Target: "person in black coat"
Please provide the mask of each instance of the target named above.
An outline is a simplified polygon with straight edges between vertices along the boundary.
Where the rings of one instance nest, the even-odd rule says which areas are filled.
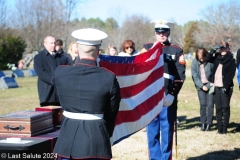
[[[68,59],[67,64],[72,65],[73,64],[72,60],[71,55],[65,52],[64,53],[63,46],[63,41],[61,39],[57,39],[55,45],[55,49],[57,53],[62,54],[68,57]]]
[[[112,157],[110,138],[112,136],[114,128],[116,116],[119,110],[120,96],[120,87],[115,75],[111,72],[103,68],[97,66],[97,62],[96,62],[99,52],[101,41],[102,39],[107,38],[107,34],[101,31],[89,28],[85,29],[81,29],[73,32],[72,35],[76,38],[78,38],[78,43],[80,62],[71,66],[59,66],[55,71],[54,81],[56,86],[63,110],[63,116],[64,116],[61,127],[59,136],[53,152],[58,154],[58,159],[111,159]]]
[[[60,106],[59,98],[58,97],[54,84],[52,83],[52,79],[54,75],[54,71],[57,66],[62,65],[71,65],[71,63],[65,55],[57,52],[55,52],[55,38],[51,36],[47,36],[44,40],[44,49],[38,54],[34,57],[34,68],[38,77],[38,93],[41,107],[42,106],[47,106],[51,105]]]
[[[235,60],[233,57],[233,55],[230,51],[229,44],[225,41],[221,46],[217,47],[214,48],[207,57],[207,61],[214,63],[213,71],[210,77],[210,81],[215,88],[214,93],[214,102],[216,106],[216,114],[218,133],[221,134],[226,134],[229,123],[230,115],[230,100],[232,95],[233,89],[234,83],[233,85],[233,80],[235,73],[236,69],[236,65]],[[215,53],[218,48],[220,49],[219,53]]]

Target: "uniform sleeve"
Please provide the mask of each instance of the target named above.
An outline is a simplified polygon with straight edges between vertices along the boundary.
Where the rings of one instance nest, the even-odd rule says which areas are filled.
[[[201,81],[199,77],[199,73],[198,69],[200,68],[197,67],[198,63],[197,65],[197,60],[195,59],[193,59],[191,66],[191,70],[192,78],[194,83],[198,88],[202,88],[203,87],[203,83]]]
[[[34,57],[34,68],[37,74],[39,79],[40,79],[46,83],[50,85],[52,85],[53,73],[49,72],[45,67],[44,63],[41,56],[39,55],[38,55]]]
[[[176,60],[175,65],[177,70],[176,71],[174,76],[174,80],[172,85],[171,86],[169,90],[169,93],[175,96],[176,97],[180,91],[184,82],[186,77],[185,76],[185,61],[183,51],[182,49],[179,49],[176,55]]]
[[[117,77],[115,77],[110,93],[110,108],[108,108],[108,110],[104,116],[105,121],[106,119],[106,124],[109,135],[110,138],[112,136],[115,124],[116,117],[119,109],[120,99],[121,101],[120,93],[120,89],[119,84],[116,78]]]

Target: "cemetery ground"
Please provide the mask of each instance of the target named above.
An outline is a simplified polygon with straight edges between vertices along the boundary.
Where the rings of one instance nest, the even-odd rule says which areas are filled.
[[[180,122],[180,125],[177,129],[177,146],[175,142],[175,136],[174,134],[173,153],[173,159],[184,160],[233,160],[240,159],[240,102],[240,91],[235,77],[234,79],[234,89],[231,101],[231,113],[229,129],[227,135],[221,135],[217,134],[215,111],[214,112],[214,117],[212,131],[206,132],[200,131],[200,125],[199,118],[200,114],[199,103],[195,87],[188,71],[187,77],[182,89],[180,92],[178,102],[178,118]],[[37,77],[25,77],[23,78],[16,78],[19,88],[0,90],[0,113],[1,115],[23,110],[33,110],[37,107],[39,107],[39,103],[37,89]],[[113,146],[112,148],[113,154],[113,160],[148,160],[148,155],[146,129],[144,128],[130,137]],[[176,154],[176,147],[177,149],[177,157]]]

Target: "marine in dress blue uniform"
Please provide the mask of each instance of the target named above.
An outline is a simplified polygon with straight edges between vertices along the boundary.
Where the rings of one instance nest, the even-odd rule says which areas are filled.
[[[149,159],[154,160],[167,160],[172,159],[172,147],[173,143],[174,123],[176,119],[177,105],[177,100],[178,94],[182,86],[185,79],[185,63],[183,51],[181,48],[169,42],[168,37],[170,34],[170,24],[171,22],[163,20],[152,21],[155,23],[155,32],[157,40],[161,42],[163,46],[164,62],[164,78],[165,96],[163,102],[163,108],[161,113],[155,118],[153,120],[147,127],[147,132],[149,155]]]
[[[112,158],[110,139],[113,133],[116,116],[118,112],[120,100],[120,90],[118,82],[115,75],[111,72],[101,67],[98,67],[96,60],[98,56],[101,40],[107,38],[107,34],[98,30],[89,28],[87,29],[83,29],[77,30],[72,33],[73,37],[77,38],[79,53],[81,58],[79,62],[73,66],[61,66],[56,69],[54,80],[63,110],[63,119],[59,136],[54,149],[54,153],[57,153],[59,159],[110,159]]]

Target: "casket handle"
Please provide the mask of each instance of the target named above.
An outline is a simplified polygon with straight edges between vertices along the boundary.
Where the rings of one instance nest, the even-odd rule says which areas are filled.
[[[20,127],[16,126],[11,126],[7,125],[3,127],[8,130],[10,129],[13,130],[20,130],[20,131],[25,129],[25,127],[20,125],[18,126]]]

